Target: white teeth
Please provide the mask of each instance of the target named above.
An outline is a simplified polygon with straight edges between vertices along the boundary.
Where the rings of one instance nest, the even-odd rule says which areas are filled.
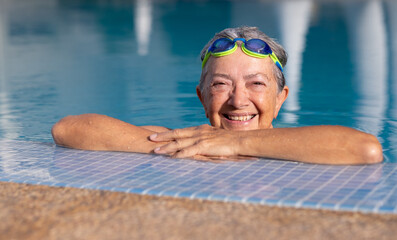
[[[230,120],[237,121],[247,121],[253,118],[256,115],[252,115],[238,116],[232,116],[228,115],[228,117]]]

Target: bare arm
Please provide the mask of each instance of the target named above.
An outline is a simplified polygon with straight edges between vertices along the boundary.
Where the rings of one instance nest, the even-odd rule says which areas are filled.
[[[251,155],[274,158],[300,161],[305,162],[325,164],[360,164],[381,162],[383,158],[381,145],[373,135],[367,134],[350,128],[338,126],[313,126],[309,127],[270,129],[263,131],[252,131],[241,137],[239,153],[243,155]]]
[[[150,153],[156,147],[164,144],[153,142],[148,140],[148,136],[156,132],[164,131],[169,129],[153,126],[141,127],[135,126],[125,122],[104,115],[94,114],[82,114],[84,115],[69,116],[62,119],[53,126],[52,131],[53,138],[56,144],[67,147],[79,149],[92,150],[122,151],[133,152]]]
[[[204,125],[199,127],[180,129],[152,135],[150,139],[154,141],[173,141],[159,148],[154,149],[156,153],[165,154],[174,154],[174,157],[189,157],[197,154],[209,156],[232,156],[236,155],[261,157],[292,160],[311,163],[332,164],[364,164],[381,162],[383,158],[382,152],[382,148],[378,141],[374,136],[349,128],[338,126],[319,126],[292,128],[266,129],[246,131],[226,131],[222,129],[214,128],[207,125]]]

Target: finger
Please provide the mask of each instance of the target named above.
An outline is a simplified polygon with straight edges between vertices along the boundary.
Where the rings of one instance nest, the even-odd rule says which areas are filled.
[[[198,138],[194,139],[188,139],[178,140],[168,144],[168,152],[176,152],[172,156],[176,158],[187,158],[192,157],[195,155],[203,155],[209,157],[213,159],[221,160],[236,161],[243,161],[248,160],[252,157],[245,156],[231,155],[216,155],[218,154],[213,155],[207,151],[208,149],[208,144],[205,144]],[[164,146],[164,151],[166,148]]]
[[[195,144],[184,148],[176,152],[175,153],[172,157],[177,158],[195,158],[193,157],[197,155],[204,156],[208,158],[206,160],[210,159],[212,160],[216,160],[217,162],[226,161],[244,161],[247,159],[239,158],[239,156],[212,156],[204,155],[206,154],[201,155],[200,151],[200,147],[199,144]]]
[[[191,136],[191,131],[188,129],[176,129],[174,130],[160,133],[156,133],[149,136],[149,139],[152,141],[158,142],[165,141],[171,141],[175,139],[184,138]]]
[[[207,125],[203,125],[199,126],[180,129],[175,129],[173,130],[160,133],[156,133],[149,136],[150,141],[157,141],[155,142],[164,141],[170,141],[176,139],[194,137],[197,133],[197,131],[208,129],[212,128],[211,127]]]
[[[197,138],[188,138],[184,139],[177,139],[170,142],[160,147],[155,148],[154,151],[156,153],[161,154],[165,154],[174,153],[183,149],[187,147],[191,146],[195,144],[197,140]]]
[[[197,145],[192,145],[194,146],[189,146],[184,148],[179,151],[178,151],[171,157],[178,158],[190,158],[196,155],[200,155],[198,151],[199,151]]]

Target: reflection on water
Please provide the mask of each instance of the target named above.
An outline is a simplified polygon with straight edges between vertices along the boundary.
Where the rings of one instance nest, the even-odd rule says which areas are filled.
[[[353,84],[357,89],[356,107],[355,111],[358,121],[357,126],[362,129],[377,136],[383,129],[383,119],[385,115],[386,103],[387,59],[386,31],[384,21],[384,15],[380,1],[371,0],[362,2],[344,2],[349,35],[350,49],[355,67],[353,80]]]
[[[387,66],[389,67],[388,71],[389,75],[387,82],[387,92],[389,105],[386,114],[388,121],[385,121],[385,132],[382,137],[384,141],[383,147],[388,151],[385,152],[387,157],[388,157],[393,161],[397,162],[395,156],[397,156],[397,150],[395,146],[397,146],[396,130],[397,124],[396,120],[397,118],[397,97],[395,94],[397,91],[397,18],[396,14],[397,8],[397,2],[393,0],[389,0],[385,2],[386,18],[386,26],[388,45],[388,51],[389,55],[388,62]]]
[[[164,125],[172,128],[189,126],[207,123],[203,110],[194,92],[200,75],[199,51],[215,32],[227,27],[245,25],[255,25],[283,44],[290,56],[285,72],[290,95],[275,126],[297,126],[319,124],[338,124],[361,129],[376,134],[383,144],[388,161],[396,161],[397,98],[394,94],[397,84],[397,19],[395,15],[397,4],[394,0],[332,1],[230,1],[107,1],[25,0],[21,1],[1,0],[0,8],[0,137],[5,138],[51,141],[50,128],[61,116],[91,112],[102,113],[136,124]]]
[[[301,69],[304,47],[305,49],[305,40],[309,25],[309,21],[311,17],[311,11],[313,7],[313,4],[311,0],[300,0],[298,1],[282,1],[279,6],[279,22],[280,24],[282,44],[288,52],[288,66],[285,70],[285,77],[288,81],[288,85],[290,89],[288,98],[285,104],[284,108],[289,111],[284,114],[286,123],[297,123],[297,115],[293,113],[300,110],[299,101],[299,94],[301,74]]]
[[[17,118],[13,114],[11,109],[10,102],[10,98],[8,90],[8,83],[6,79],[6,69],[5,65],[7,60],[7,36],[8,28],[7,30],[8,25],[6,24],[0,24],[0,117],[0,127],[3,137],[8,138],[18,138],[19,134],[17,122],[11,120]],[[0,7],[0,22],[3,23],[7,22],[7,13],[4,8]]]
[[[150,35],[151,29],[151,21],[152,23],[151,16],[152,16],[151,11],[151,1],[149,0],[137,0],[134,8],[135,12],[134,22],[136,31],[135,33],[137,37],[138,46],[138,54],[142,56],[143,56],[147,55],[149,46]]]

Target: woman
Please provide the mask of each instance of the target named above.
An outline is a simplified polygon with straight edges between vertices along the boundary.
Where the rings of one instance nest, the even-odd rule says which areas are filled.
[[[135,126],[107,116],[92,114],[66,117],[54,125],[52,132],[54,140],[58,145],[80,149],[118,151],[165,154],[178,158],[217,159],[247,157],[245,156],[272,158],[324,164],[358,164],[377,163],[383,161],[382,147],[376,138],[372,135],[341,126],[317,126],[273,129],[272,122],[289,94],[282,71],[287,61],[286,53],[281,46],[256,28],[251,27],[228,28],[215,35],[202,51],[201,58],[203,62],[200,83],[196,90],[211,126],[207,125],[173,130],[158,126]]]

